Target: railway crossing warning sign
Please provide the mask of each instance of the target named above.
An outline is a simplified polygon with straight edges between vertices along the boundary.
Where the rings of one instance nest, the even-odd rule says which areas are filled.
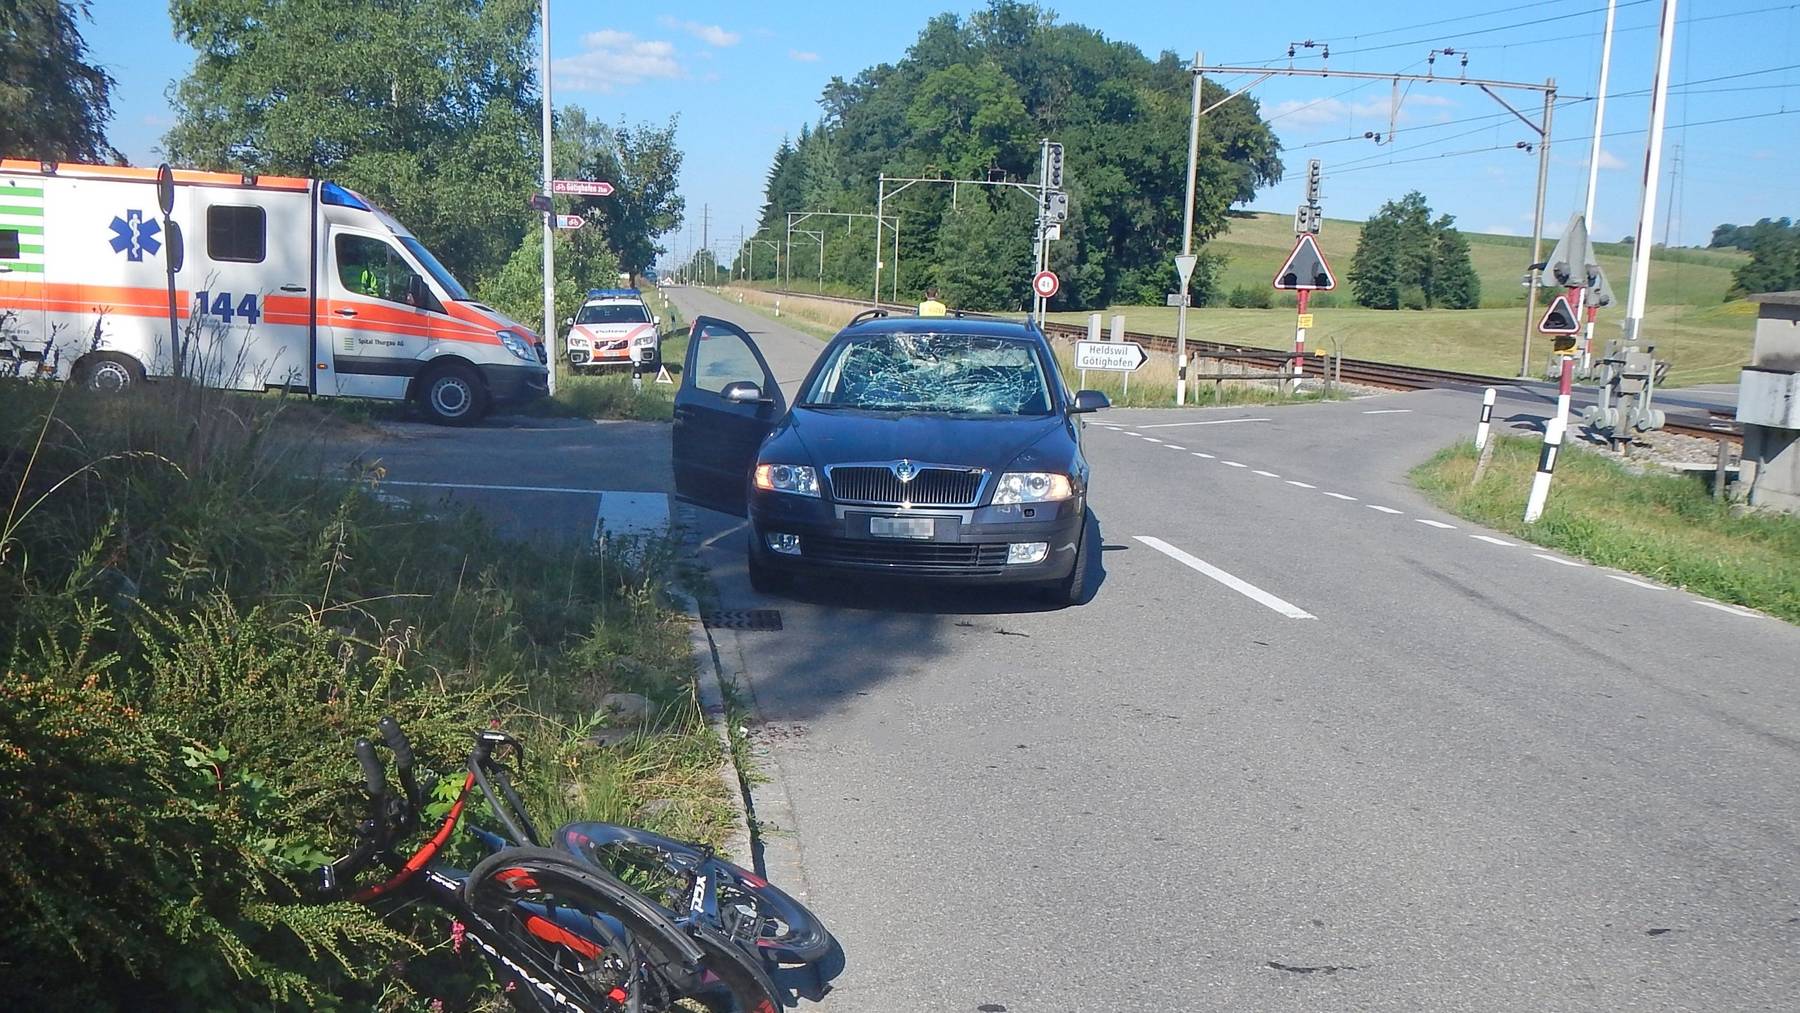
[[[1551,304],[1538,325],[1538,331],[1548,335],[1574,335],[1580,332],[1581,328],[1577,318],[1577,314],[1565,294],[1559,294]]]
[[[1311,233],[1300,235],[1291,254],[1274,278],[1273,287],[1278,290],[1329,290],[1335,287],[1335,277],[1324,258],[1316,239]]]

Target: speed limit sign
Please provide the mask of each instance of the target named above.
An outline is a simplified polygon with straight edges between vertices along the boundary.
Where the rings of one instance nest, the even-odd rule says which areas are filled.
[[[1051,298],[1059,291],[1060,283],[1056,274],[1048,269],[1036,274],[1032,281],[1032,287],[1036,295],[1045,299]]]

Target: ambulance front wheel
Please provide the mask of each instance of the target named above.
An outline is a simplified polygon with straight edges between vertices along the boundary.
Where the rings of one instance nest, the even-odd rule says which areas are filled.
[[[421,378],[418,393],[418,402],[433,422],[450,425],[469,425],[479,420],[487,414],[489,398],[483,382],[473,368],[459,364],[447,364],[433,370]]]
[[[141,364],[127,356],[114,353],[98,353],[85,357],[78,372],[82,386],[89,390],[105,393],[116,393],[124,391],[142,381],[144,374]]]

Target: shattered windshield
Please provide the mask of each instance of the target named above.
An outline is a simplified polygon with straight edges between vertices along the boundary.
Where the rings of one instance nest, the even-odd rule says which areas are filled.
[[[996,415],[1042,415],[1052,410],[1046,378],[1034,346],[1028,341],[977,335],[928,333],[892,333],[861,336],[839,344],[801,401],[809,407],[840,407],[879,411]]]

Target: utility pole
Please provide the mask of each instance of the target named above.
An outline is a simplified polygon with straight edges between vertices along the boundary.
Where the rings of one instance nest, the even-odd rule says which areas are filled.
[[[1556,92],[1554,79],[1548,79],[1544,93],[1544,104],[1538,149],[1539,156],[1532,240],[1532,266],[1542,262],[1542,239],[1545,198],[1549,165],[1551,126]],[[1534,266],[1531,270],[1531,284],[1528,290],[1528,303],[1523,332],[1521,362],[1519,376],[1529,376],[1531,338],[1538,322],[1537,301],[1541,272]]]
[[[701,245],[701,249],[704,253],[710,250],[709,240],[710,212],[709,204],[703,203],[702,234]],[[716,271],[714,280],[716,281]]]
[[[542,158],[542,193],[551,195],[553,176],[552,128],[553,116],[551,81],[549,0],[540,0],[540,59]],[[548,365],[547,384],[549,394],[555,394],[557,366],[553,237],[554,233],[555,209],[554,204],[544,215],[543,234],[543,326],[542,337]]]
[[[878,175],[878,199],[875,223],[875,242],[874,247],[875,255],[873,269],[874,280],[871,306],[879,306],[880,300],[882,261],[882,251],[881,232],[886,192],[887,179],[884,172]],[[790,260],[791,258],[791,240],[790,242]]]
[[[1591,234],[1593,229],[1600,157],[1602,153],[1602,140],[1617,0],[1608,0],[1594,122],[1588,169],[1588,177],[1584,210],[1584,221]],[[1597,306],[1587,307],[1584,338],[1580,356],[1580,371],[1584,377],[1588,374],[1592,360],[1592,344]]]
[[[1673,148],[1671,158],[1668,203],[1665,218],[1663,240],[1662,244],[1665,248],[1670,246],[1675,213],[1679,174],[1681,170],[1682,156],[1682,145],[1678,143]]]
[[[1177,311],[1176,406],[1185,406],[1186,382],[1186,329],[1191,275],[1195,262],[1192,250],[1193,223],[1196,183],[1199,123],[1201,118],[1203,89],[1202,54],[1197,50],[1192,70],[1192,92],[1187,174],[1185,194],[1182,251],[1176,262],[1181,285]]]

